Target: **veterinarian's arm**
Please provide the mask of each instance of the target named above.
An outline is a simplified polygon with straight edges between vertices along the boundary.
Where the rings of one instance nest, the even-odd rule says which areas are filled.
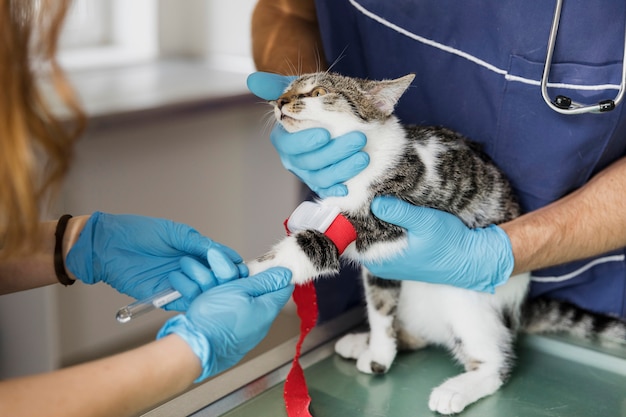
[[[600,173],[580,189],[548,206],[503,224],[486,228],[469,229],[456,217],[441,211],[411,205],[402,201],[387,197],[375,199],[371,207],[374,214],[383,220],[407,229],[409,245],[405,252],[383,262],[365,262],[369,270],[381,277],[443,283],[476,290],[489,291],[512,275],[585,258],[626,246],[626,175],[626,159],[622,159]]]
[[[111,214],[96,212],[89,217],[75,243],[66,249],[65,266],[71,278],[76,278],[87,284],[106,283],[120,292],[137,299],[142,299],[172,287],[182,293],[183,297],[168,304],[164,308],[170,310],[185,311],[195,296],[220,283],[248,275],[248,271],[241,257],[237,252],[202,235],[190,226],[165,219],[134,215]],[[184,270],[195,269],[203,265],[210,267],[210,273],[205,275],[195,274],[199,279],[195,281],[181,274]]]
[[[9,380],[0,381],[0,415],[17,417],[36,416],[90,417],[101,416],[129,416],[134,415],[146,408],[183,391],[200,375],[202,368],[199,360],[186,343],[179,337],[173,335],[166,339],[163,339],[124,353],[104,359],[48,373]]]
[[[40,234],[41,238],[39,246],[29,253],[0,260],[0,294],[5,294],[35,288],[58,283],[54,268],[54,260],[56,221],[51,221],[40,224]],[[69,220],[63,238],[62,245],[64,249],[72,246],[89,216],[77,216]]]
[[[529,271],[588,257],[626,246],[626,157],[616,162],[598,174],[583,187],[563,198],[545,207],[500,225],[510,238],[515,259],[514,273]]]
[[[216,374],[232,366],[265,337],[273,321],[291,295],[293,288],[290,284],[291,273],[283,268],[274,268],[248,278],[231,281],[205,292],[196,298],[185,315],[178,315],[169,320],[160,331],[158,340],[122,354],[49,373],[8,380],[0,381],[0,415],[16,417],[37,416],[89,417],[102,416],[132,416],[181,392],[194,382]]]
[[[259,0],[254,11],[252,19],[252,44],[253,56],[257,69],[261,70],[286,75],[300,74],[325,70],[326,66],[317,21],[314,0]]]
[[[61,250],[65,263],[65,270],[70,280],[78,279],[88,284],[104,282],[121,292],[138,299],[145,298],[172,287],[182,293],[183,297],[163,307],[169,310],[184,311],[197,295],[218,284],[247,275],[248,271],[241,257],[232,249],[213,241],[186,225],[167,220],[142,216],[105,214],[97,212],[90,216],[77,216],[70,219],[63,234]],[[0,260],[0,294],[4,294],[58,283],[55,271],[55,235],[57,222],[46,222],[41,225],[41,244],[32,252],[27,255]],[[204,266],[210,266],[208,274],[182,274],[186,271],[196,271]]]

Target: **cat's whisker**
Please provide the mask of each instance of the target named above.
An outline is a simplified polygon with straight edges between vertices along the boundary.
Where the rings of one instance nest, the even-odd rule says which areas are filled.
[[[286,65],[289,69],[289,74],[287,75],[296,75],[300,74],[300,71],[298,71],[298,67],[288,58],[285,58],[285,61]],[[300,54],[298,54],[298,60],[300,63],[301,59],[301,58]],[[297,64],[300,65],[302,64]]]
[[[301,53],[301,51],[299,51],[298,54],[298,65],[296,69],[295,75],[299,75],[303,73],[303,57]]]
[[[264,100],[258,100],[260,101],[256,101],[255,104],[259,104],[267,106],[268,105],[268,101]]]
[[[273,110],[270,110],[263,115],[261,116],[262,120],[262,127],[261,132],[264,137],[268,137],[270,133],[273,128],[275,122],[276,122]]]
[[[262,130],[263,135],[269,137],[270,134],[275,124],[275,121],[268,119],[264,126]]]
[[[316,48],[315,51],[316,68],[316,72],[321,72],[322,70],[322,57],[318,48]]]
[[[347,46],[346,46],[334,61],[328,68],[325,72],[325,74],[329,74],[332,70],[335,65],[345,57],[345,53],[347,49]]]

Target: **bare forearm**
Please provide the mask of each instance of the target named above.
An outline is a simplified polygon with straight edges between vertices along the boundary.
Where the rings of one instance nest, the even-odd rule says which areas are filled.
[[[200,361],[184,341],[176,335],[171,335],[162,339],[128,352],[104,359],[50,373],[0,382],[0,415],[19,417],[40,415],[69,417],[76,416],[86,417],[107,416],[130,416],[177,394],[191,385],[201,372]]]
[[[34,253],[16,258],[12,258],[0,261],[0,295],[48,285],[58,283],[54,269],[55,232],[57,221],[42,223],[41,232],[42,236],[41,244]],[[64,260],[72,245],[78,238],[81,231],[89,216],[78,216],[69,220],[63,239],[62,247]]]
[[[622,159],[595,176],[590,182],[580,189],[546,207],[524,215],[510,222],[500,225],[511,240],[515,261],[514,273],[524,272],[588,257],[626,246],[626,163],[626,159]]]
[[[295,75],[323,70],[325,69],[325,61],[318,27],[314,0],[259,0],[255,9],[252,20],[252,30],[253,56],[257,69],[286,75]]]

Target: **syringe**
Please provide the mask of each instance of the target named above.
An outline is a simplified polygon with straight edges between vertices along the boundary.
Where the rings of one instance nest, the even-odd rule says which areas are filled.
[[[172,289],[167,289],[152,296],[145,299],[139,300],[119,309],[116,315],[117,322],[126,323],[135,318],[146,313],[159,308],[169,303],[178,299],[182,296],[180,292]]]

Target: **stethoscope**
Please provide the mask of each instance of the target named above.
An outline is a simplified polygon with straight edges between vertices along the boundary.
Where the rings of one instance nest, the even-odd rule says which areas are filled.
[[[622,64],[622,77],[617,95],[614,99],[610,99],[604,100],[592,105],[586,105],[575,102],[568,97],[561,95],[557,96],[554,101],[548,96],[547,87],[551,64],[557,35],[563,0],[557,0],[552,24],[549,37],[545,64],[541,81],[541,90],[543,98],[547,105],[556,112],[563,114],[570,114],[597,113],[606,112],[612,110],[623,101],[626,88],[626,29],[625,33],[624,52]]]

